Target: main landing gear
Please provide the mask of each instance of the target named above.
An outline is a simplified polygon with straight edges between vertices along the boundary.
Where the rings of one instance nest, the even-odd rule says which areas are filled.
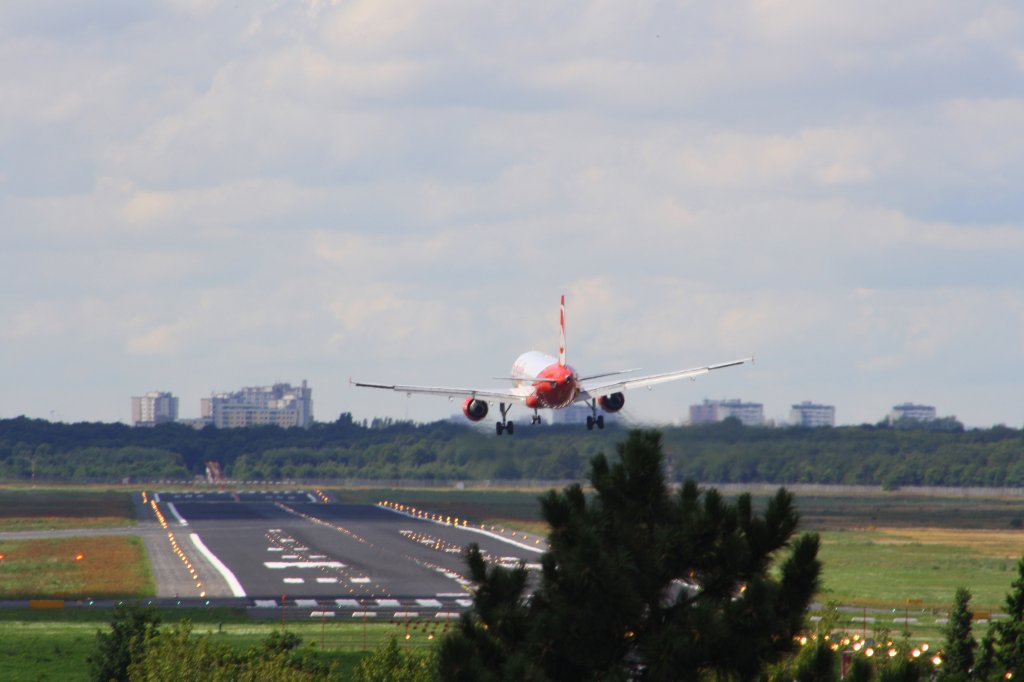
[[[501,412],[502,420],[496,423],[496,433],[500,436],[503,432],[507,432],[509,436],[514,434],[514,422],[506,420],[507,414],[512,406],[502,402],[499,406]]]
[[[592,415],[587,417],[586,424],[588,430],[593,430],[595,424],[599,430],[604,428],[604,415],[597,415],[597,400],[590,400],[588,403],[592,411]]]
[[[534,425],[540,424],[542,421],[541,417],[536,409],[535,408],[534,414],[531,419],[531,424]]]

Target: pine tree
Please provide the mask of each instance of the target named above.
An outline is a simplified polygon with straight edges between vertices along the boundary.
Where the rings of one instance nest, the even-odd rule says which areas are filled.
[[[990,625],[981,641],[972,673],[972,679],[984,681],[992,679],[997,674],[996,671],[998,665],[997,656],[995,649],[995,636],[994,627]]]
[[[937,678],[939,682],[966,682],[970,679],[971,671],[974,666],[976,645],[972,631],[972,614],[969,604],[972,595],[967,588],[961,587],[956,590],[953,608],[950,614],[949,622],[945,630],[946,638],[944,660]]]
[[[1005,671],[1017,674],[1024,673],[1024,556],[1018,563],[1018,576],[1011,586],[1011,591],[1006,595],[1005,608],[1009,618],[994,625],[996,659]]]
[[[614,679],[699,680],[712,673],[723,678],[750,679],[760,676],[768,665],[792,651],[820,574],[817,535],[805,535],[793,540],[798,518],[791,495],[781,488],[761,515],[755,513],[749,494],[730,504],[714,489],[703,491],[689,481],[674,495],[664,477],[660,433],[634,430],[617,448],[619,461],[611,465],[602,454],[592,459],[589,479],[595,492],[589,498],[578,484],[541,497],[542,515],[550,526],[550,550],[542,557],[540,583],[527,598],[528,572],[486,565],[476,547],[469,550],[471,576],[479,585],[473,609],[462,618],[458,631],[444,640],[439,654],[442,677],[449,680],[523,680]],[[789,550],[774,578],[771,568],[784,549]]]

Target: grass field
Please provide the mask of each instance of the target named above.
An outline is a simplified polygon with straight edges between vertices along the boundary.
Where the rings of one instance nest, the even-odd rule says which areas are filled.
[[[0,541],[0,599],[9,599],[83,597],[101,598],[116,597],[143,597],[155,594],[155,588],[141,538],[129,536],[97,536],[90,537]]]
[[[919,604],[919,608],[946,610],[951,605],[956,588],[964,585],[973,593],[972,606],[977,610],[998,610],[1016,575],[1016,560],[1003,539],[997,539],[985,534],[945,529],[877,529],[872,531],[827,531],[822,533],[823,588],[819,596],[820,600],[852,605],[884,606],[900,608],[909,601]]]
[[[108,631],[111,612],[105,609],[68,609],[64,610],[0,611],[0,659],[3,663],[0,679],[16,681],[54,680],[69,681],[88,680],[87,657],[95,651],[97,630]],[[322,653],[323,657],[343,670],[352,670],[368,651],[394,637],[405,647],[427,647],[434,641],[422,626],[412,629],[401,623],[355,623],[347,621],[319,623],[306,620],[286,623],[287,630],[302,637],[304,645]],[[281,629],[280,621],[253,621],[240,609],[182,609],[161,611],[161,619],[168,625],[186,618],[192,622],[194,635],[206,634],[239,650],[255,646],[270,633]],[[440,626],[434,626],[435,638],[441,634]]]
[[[0,489],[0,531],[7,531],[76,528],[121,527],[135,524],[135,510],[130,493],[113,491],[94,491],[74,489],[48,489],[36,490]]]

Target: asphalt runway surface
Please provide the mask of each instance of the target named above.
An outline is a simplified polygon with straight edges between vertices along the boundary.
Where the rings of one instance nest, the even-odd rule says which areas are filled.
[[[328,501],[310,492],[200,493],[161,493],[153,495],[167,528],[146,535],[160,596],[244,599],[254,609],[290,606],[315,611],[329,609],[370,616],[385,611],[390,618],[434,613],[437,617],[453,616],[470,605],[471,598],[463,549],[471,542],[477,542],[488,561],[511,565],[521,560],[534,569],[545,546],[536,537],[519,535],[515,540],[477,527],[440,523],[375,505],[344,504]],[[175,550],[168,533],[174,533]],[[195,578],[186,568],[190,562]]]

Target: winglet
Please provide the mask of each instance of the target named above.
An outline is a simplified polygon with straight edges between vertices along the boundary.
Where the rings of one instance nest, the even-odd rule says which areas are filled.
[[[566,366],[566,355],[565,346],[566,342],[565,335],[565,297],[563,293],[561,296],[560,313],[560,334],[559,357],[559,366]]]

